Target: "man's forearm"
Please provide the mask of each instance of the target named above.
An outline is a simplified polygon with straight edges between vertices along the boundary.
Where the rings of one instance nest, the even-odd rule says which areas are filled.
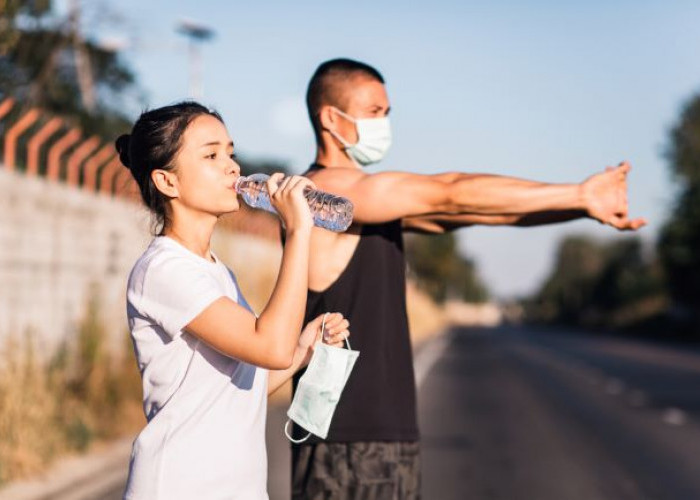
[[[491,226],[501,226],[528,227],[561,223],[586,217],[586,212],[578,210],[565,210],[563,211],[556,211],[538,212],[526,214],[484,215],[476,214],[439,214],[406,218],[403,221],[404,230],[432,234],[439,234],[474,225]]]
[[[481,174],[448,174],[445,177],[449,200],[447,212],[475,214],[479,215],[528,214],[539,212],[560,211],[585,211],[587,206],[583,191],[580,184],[550,184],[509,177]]]

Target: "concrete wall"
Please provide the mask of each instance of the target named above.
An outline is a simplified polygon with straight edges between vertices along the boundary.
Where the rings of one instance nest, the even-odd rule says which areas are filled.
[[[127,276],[132,264],[148,243],[150,216],[136,204],[108,196],[91,193],[59,183],[53,183],[0,169],[0,339],[10,335],[24,335],[31,331],[49,351],[74,330],[83,315],[91,293],[99,293],[103,318],[108,331],[114,336],[125,330],[123,293]]]
[[[129,271],[150,240],[151,216],[145,209],[127,199],[92,193],[60,182],[52,182],[8,171],[0,163],[0,344],[9,336],[25,336],[31,331],[40,344],[42,353],[51,353],[61,341],[74,332],[84,314],[90,294],[99,293],[102,319],[112,339],[120,344],[127,329],[125,315],[125,286]],[[270,275],[274,281],[279,263],[279,247],[273,242],[221,229],[214,239],[214,246],[220,258],[234,269],[245,269],[241,283],[247,293],[259,296],[258,303],[268,294]],[[268,277],[262,285],[256,283],[256,268]]]

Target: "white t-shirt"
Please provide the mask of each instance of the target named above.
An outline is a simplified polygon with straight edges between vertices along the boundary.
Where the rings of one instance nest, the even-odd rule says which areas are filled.
[[[265,445],[265,427],[268,371],[221,354],[182,329],[216,299],[226,296],[250,310],[239,289],[233,273],[215,257],[215,263],[200,257],[168,237],[156,237],[136,263],[130,275],[127,290],[127,316],[143,383],[144,409],[148,422],[133,444],[125,498],[130,500],[225,499],[266,500],[267,460]]]

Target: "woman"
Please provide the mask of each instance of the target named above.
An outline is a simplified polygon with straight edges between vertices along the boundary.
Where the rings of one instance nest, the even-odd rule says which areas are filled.
[[[303,177],[272,175],[268,184],[272,202],[284,223],[286,243],[277,282],[269,302],[257,319],[241,294],[234,276],[211,251],[210,240],[218,217],[240,208],[233,186],[241,171],[233,158],[234,146],[219,115],[196,103],[186,102],[143,113],[130,134],[121,136],[115,143],[122,162],[132,171],[144,201],[158,219],[159,233],[136,263],[130,275],[127,290],[128,321],[143,382],[144,408],[148,423],[134,442],[125,499],[266,499],[267,468],[264,435],[267,396],[310,359],[312,346],[320,334],[322,317],[312,320],[300,334],[305,304],[312,219],[302,190],[312,183]],[[338,313],[326,315],[324,340],[339,347],[347,334],[348,322]]]

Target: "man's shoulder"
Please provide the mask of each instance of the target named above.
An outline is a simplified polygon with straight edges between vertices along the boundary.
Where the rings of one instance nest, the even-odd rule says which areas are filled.
[[[304,175],[310,178],[334,178],[338,177],[351,178],[358,178],[365,177],[368,175],[372,175],[364,171],[356,168],[344,167],[323,167],[321,168],[311,168],[304,173]]]
[[[361,170],[353,168],[341,167],[324,167],[326,168],[310,169],[304,175],[313,181],[319,188],[339,185],[345,187],[347,187],[372,175]]]

